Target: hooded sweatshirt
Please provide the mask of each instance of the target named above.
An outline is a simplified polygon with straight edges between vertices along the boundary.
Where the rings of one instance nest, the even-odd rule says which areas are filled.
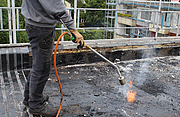
[[[23,0],[21,13],[25,18],[26,23],[30,24],[31,25],[42,27],[55,27],[56,25],[56,23],[61,22],[54,18],[54,14],[63,12],[64,10],[65,12],[66,13],[62,16],[61,17],[62,20],[65,24],[69,30],[75,29],[74,21],[68,13],[66,7],[62,1],[60,0]]]

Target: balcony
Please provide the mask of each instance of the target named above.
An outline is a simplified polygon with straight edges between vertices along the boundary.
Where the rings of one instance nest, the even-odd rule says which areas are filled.
[[[134,20],[131,19],[133,18],[123,17],[118,17],[118,23],[127,25],[132,26],[136,26],[136,21]]]
[[[169,34],[169,29],[162,29],[165,28],[169,28],[164,26],[163,26],[161,30],[161,26],[160,25],[158,26],[160,30],[159,29],[158,33],[165,34]],[[156,32],[157,24],[156,26],[155,24],[153,29],[153,24],[149,24],[150,29],[148,30],[155,32]]]

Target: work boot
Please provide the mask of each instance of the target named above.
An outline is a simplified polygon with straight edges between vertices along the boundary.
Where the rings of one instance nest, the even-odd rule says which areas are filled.
[[[24,98],[23,103],[25,106],[29,107],[28,99],[30,98]],[[43,96],[43,102],[41,103],[47,102],[49,100],[49,96],[48,95],[44,95],[46,96]]]
[[[38,115],[51,117],[55,117],[57,115],[58,111],[59,108],[57,107],[54,108],[49,106],[50,105],[46,102],[44,102],[41,106],[37,108],[32,108],[34,109],[30,108],[29,111],[30,113],[34,115]]]

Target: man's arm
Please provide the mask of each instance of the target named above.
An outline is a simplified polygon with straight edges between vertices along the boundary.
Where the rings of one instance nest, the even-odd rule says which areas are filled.
[[[62,17],[61,15],[61,18],[69,30],[71,30],[75,29],[74,21],[70,15],[68,13],[66,7],[62,1],[63,0],[39,0],[39,1],[44,9],[45,9],[47,13],[53,17],[54,17],[55,14],[60,13],[65,11],[65,13]]]
[[[60,0],[39,0],[39,1],[48,14],[52,16],[56,19],[58,20],[61,19],[64,23],[66,26],[70,31],[73,35],[75,39],[73,41],[74,43],[78,43],[81,45],[78,45],[78,48],[82,48],[84,45],[84,41],[83,36],[76,30],[78,29],[75,29],[74,21],[70,16],[67,11],[66,7],[62,1]],[[60,16],[57,16],[58,15]]]

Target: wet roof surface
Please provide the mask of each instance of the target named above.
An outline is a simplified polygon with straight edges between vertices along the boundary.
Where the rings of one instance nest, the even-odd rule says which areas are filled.
[[[116,69],[112,67],[107,63],[102,62],[91,64],[85,64],[66,66],[59,66],[58,71],[61,81],[63,88],[63,105],[60,116],[65,117],[74,117],[85,116],[102,117],[106,116],[113,117],[139,117],[141,116],[152,117],[156,116],[161,117],[176,117],[180,115],[180,56],[171,56],[167,57],[161,57],[128,61],[123,61],[117,64],[119,66],[123,66],[121,74],[125,77],[127,84],[121,86],[118,80],[118,75]],[[12,71],[4,72],[0,74],[1,81],[0,104],[0,115],[7,117],[22,116],[24,107],[22,103],[23,97],[23,89],[26,78],[30,70],[19,70],[17,71]],[[49,103],[54,106],[59,106],[60,100],[60,96],[58,83],[52,66],[51,74],[44,91],[44,94],[48,94],[50,96]],[[136,97],[136,101],[133,103],[128,102],[126,98],[125,99],[126,94],[125,90],[129,89],[128,81],[134,81],[131,89],[137,92]]]

